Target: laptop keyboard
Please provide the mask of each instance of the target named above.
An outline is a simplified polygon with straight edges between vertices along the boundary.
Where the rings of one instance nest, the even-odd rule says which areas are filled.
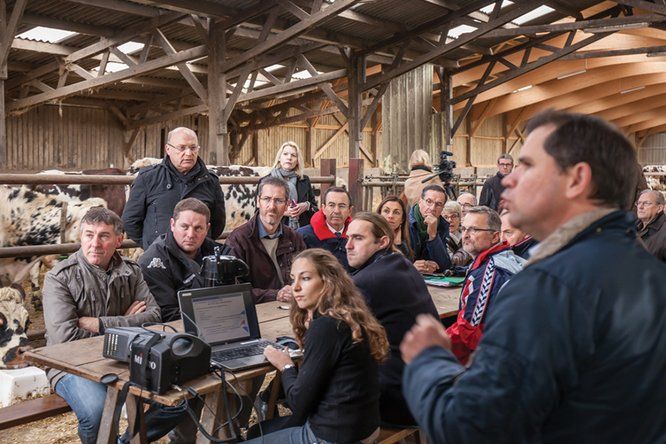
[[[269,345],[275,345],[268,341],[262,340],[255,343],[248,345],[225,350],[219,350],[212,353],[211,358],[213,361],[222,362],[251,356],[262,355],[265,348]]]

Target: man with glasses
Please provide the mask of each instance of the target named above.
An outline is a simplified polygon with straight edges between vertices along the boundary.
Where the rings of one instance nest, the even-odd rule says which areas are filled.
[[[322,208],[313,215],[309,224],[296,230],[302,236],[307,248],[323,248],[332,253],[345,268],[349,268],[345,246],[347,242],[347,227],[351,221],[352,207],[351,197],[346,189],[341,187],[328,187],[322,197]]]
[[[462,222],[461,228],[463,249],[475,259],[469,267],[460,298],[460,308],[457,319],[447,330],[451,340],[451,351],[463,365],[467,363],[482,337],[485,320],[497,294],[504,284],[523,268],[525,260],[515,255],[509,245],[500,241],[501,220],[496,211],[482,206],[470,208]]]
[[[446,243],[449,232],[449,225],[442,216],[443,209],[447,199],[444,189],[440,185],[432,184],[427,186],[422,190],[420,199],[411,209],[409,215],[409,228],[411,245],[414,251],[414,265],[420,273],[428,273],[443,272],[451,267],[451,260],[447,252]]]
[[[166,155],[161,163],[142,169],[133,183],[128,201],[123,212],[123,219],[128,237],[146,250],[156,238],[169,230],[170,219],[176,204],[184,198],[193,197],[202,201],[209,208],[211,215],[208,236],[216,240],[224,230],[225,222],[225,204],[218,177],[208,170],[198,155],[200,149],[196,133],[188,128],[180,127],[169,132],[165,146]]]
[[[467,192],[463,192],[458,196],[457,201],[461,206],[462,210],[462,214],[461,218],[465,218],[464,217],[469,209],[478,205],[478,203],[475,195],[471,193]]]
[[[637,226],[638,236],[641,238],[649,252],[662,261],[666,261],[666,218],[664,211],[665,198],[661,192],[647,189],[641,192],[636,205],[636,211],[638,218]]]
[[[512,172],[514,164],[512,156],[508,154],[502,154],[497,161],[498,171],[496,175],[487,179],[483,185],[479,201],[479,205],[488,207],[498,212],[500,208],[501,195],[505,188],[502,184],[502,179]]]
[[[284,215],[290,198],[288,184],[281,178],[267,176],[259,183],[256,201],[258,212],[247,222],[235,229],[226,240],[226,245],[232,249],[232,254],[246,262],[250,268],[249,278],[255,303],[259,303],[277,300],[287,302],[292,300],[290,271],[293,258],[306,247],[300,235],[281,222]]]

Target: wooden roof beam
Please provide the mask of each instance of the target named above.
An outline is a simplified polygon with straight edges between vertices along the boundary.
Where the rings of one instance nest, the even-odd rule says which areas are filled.
[[[621,118],[613,119],[613,123],[619,127],[628,127],[632,125],[651,120],[657,119],[666,114],[666,106],[662,100],[661,106],[656,105],[653,107],[643,108],[636,107],[633,114],[622,117]]]
[[[642,122],[631,125],[622,129],[628,134],[636,133],[664,125],[666,125],[666,115],[662,114],[654,118],[648,119]]]
[[[172,55],[168,55],[155,59],[146,62],[115,73],[110,73],[103,76],[69,85],[57,89],[51,92],[39,94],[16,101],[7,105],[7,110],[15,110],[29,107],[53,100],[76,94],[88,89],[97,88],[113,84],[134,77],[167,67],[178,63],[196,59],[206,55],[208,50],[204,44]]]
[[[614,90],[612,94],[593,100],[584,102],[575,106],[569,107],[569,111],[586,114],[595,114],[610,120],[618,118],[636,112],[636,109],[651,109],[652,103],[661,100],[660,104],[666,103],[666,83],[656,83],[658,84],[648,85],[643,89],[624,94],[620,94]]]
[[[643,0],[610,0],[616,3],[625,5],[633,7],[663,15],[666,15],[666,6],[662,4],[659,4]]]
[[[528,120],[539,112],[550,108],[559,109],[568,109],[575,112],[593,113],[592,104],[618,95],[621,91],[644,85],[652,85],[656,86],[666,83],[666,73],[652,73],[654,74],[640,75],[629,78],[620,79],[613,77],[604,82],[591,82],[579,87],[575,83],[571,83],[558,94],[548,99],[525,105],[515,107],[508,111],[507,119],[511,120],[519,112],[522,121]],[[641,90],[629,94],[642,94]]]
[[[516,7],[511,7],[510,11],[505,13],[485,24],[479,26],[475,31],[468,33],[462,35],[452,42],[443,44],[432,50],[416,58],[412,62],[402,63],[393,69],[380,75],[368,79],[363,86],[363,90],[369,89],[394,78],[443,55],[479,37],[492,30],[517,18],[533,9],[533,5],[524,2]],[[455,12],[448,14],[449,20],[453,20],[460,15],[466,15],[470,7],[476,10],[493,2],[483,1],[473,2]],[[388,42],[396,42],[397,36],[388,40]],[[417,27],[416,34],[421,32],[422,27]]]
[[[488,100],[499,95],[497,103],[493,110],[492,116],[550,99],[561,97],[567,93],[589,87],[597,86],[605,79],[609,80],[662,72],[666,71],[666,61],[640,64],[630,64],[618,66],[610,66],[589,71],[583,74],[559,80],[555,79],[538,85],[524,91],[513,93],[511,88],[515,88],[515,85],[501,85],[502,94],[490,94],[483,100]],[[455,108],[462,108],[462,104],[458,103]],[[623,89],[630,89],[629,85]],[[632,84],[634,82],[626,82]]]

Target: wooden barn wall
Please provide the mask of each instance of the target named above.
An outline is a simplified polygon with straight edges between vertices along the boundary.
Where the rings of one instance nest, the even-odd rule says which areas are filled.
[[[433,68],[432,64],[426,64],[391,81],[382,99],[382,128],[383,132],[382,153],[383,157],[391,156],[391,161],[405,171],[407,170],[409,157],[412,152],[417,149],[427,150],[432,156],[436,154],[431,142],[432,136],[431,130],[432,120],[432,88]],[[380,159],[380,166],[384,159]]]
[[[501,115],[495,116],[485,120],[479,127],[471,139],[471,148],[470,152],[471,156],[470,163],[475,166],[480,167],[491,166],[495,167],[498,156],[502,154],[504,146],[502,135],[503,131],[502,127],[503,123],[503,119]]]
[[[638,150],[638,160],[643,165],[653,165],[657,164],[660,165],[666,164],[666,133],[660,133],[649,136]]]
[[[107,110],[79,107],[46,105],[38,107],[18,116],[8,116],[6,121],[7,129],[7,163],[0,168],[4,172],[34,172],[49,169],[74,170],[114,166],[123,168],[122,143],[122,129],[118,121]]]

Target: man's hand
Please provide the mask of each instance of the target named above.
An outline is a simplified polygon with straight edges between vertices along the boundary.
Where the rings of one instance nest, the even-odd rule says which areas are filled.
[[[427,215],[426,217],[425,215],[424,221],[427,227],[428,240],[430,241],[434,240],[437,235],[438,219],[438,218],[431,215]]]
[[[289,355],[287,347],[285,350],[281,351],[269,345],[264,350],[264,355],[270,363],[280,371],[283,371],[285,365],[295,365]]]
[[[99,334],[99,318],[93,317],[79,317],[78,320],[78,327],[92,333]]]
[[[428,260],[418,260],[414,262],[415,269],[421,273],[435,273],[439,269],[439,265],[436,262]]]
[[[404,362],[408,364],[425,349],[434,346],[439,346],[451,351],[451,342],[449,337],[440,321],[429,315],[422,314],[417,316],[416,323],[405,335],[400,345],[401,356]]]
[[[124,315],[127,316],[136,314],[144,312],[146,309],[146,305],[145,301],[134,301],[127,310]]]
[[[279,290],[276,297],[277,301],[282,302],[290,302],[293,298],[292,289],[290,285],[286,285],[281,289]]]

